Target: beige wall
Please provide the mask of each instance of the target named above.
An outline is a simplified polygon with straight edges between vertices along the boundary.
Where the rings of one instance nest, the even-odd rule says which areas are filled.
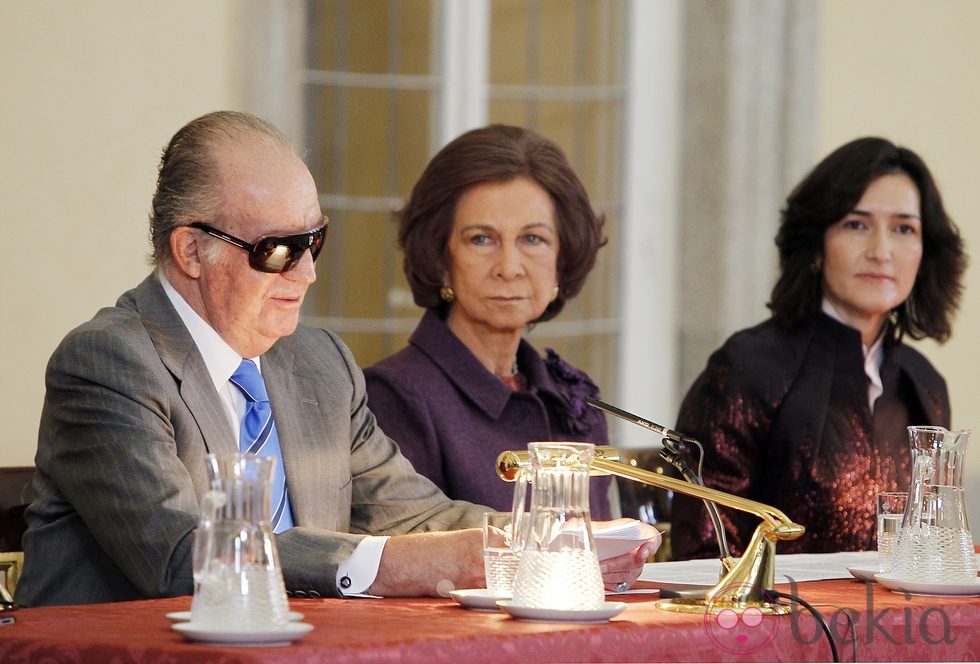
[[[147,215],[160,151],[169,136],[188,119],[217,108],[234,107],[239,101],[234,53],[237,30],[236,4],[231,0],[144,2],[127,0],[4,0],[0,5],[0,228],[7,251],[0,263],[0,366],[5,380],[0,381],[0,416],[6,424],[0,443],[0,465],[32,465],[43,390],[43,370],[48,357],[63,335],[147,274]]]
[[[952,339],[943,346],[926,342],[917,345],[946,377],[952,396],[953,427],[974,429],[980,437],[980,343],[980,254],[980,187],[977,183],[980,148],[980,76],[976,64],[980,59],[980,3],[973,0],[940,0],[932,3],[913,0],[820,0],[817,108],[817,153],[823,155],[844,142],[861,135],[878,134],[911,148],[926,160],[938,182],[948,211],[958,224],[973,262],[966,276],[966,288]],[[973,440],[968,462],[970,511],[980,517],[980,440]]]
[[[43,388],[43,365],[62,335],[146,275],[146,217],[161,146],[187,120],[211,109],[239,107],[243,94],[237,65],[240,2],[183,0],[132,3],[128,0],[5,0],[0,3],[0,96],[0,223],[9,252],[0,263],[0,303],[4,316],[0,329],[0,416],[8,426],[0,443],[0,465],[32,464]],[[980,81],[973,63],[980,60],[980,1],[948,0],[925,3],[917,0],[820,0],[817,152],[822,154],[857,135],[881,133],[918,150],[931,165],[970,248],[980,233],[980,187],[976,187],[974,155],[980,154]],[[953,340],[944,347],[922,346],[948,378],[953,395],[954,425],[979,429],[976,338],[980,337],[980,270],[968,272],[967,291]]]

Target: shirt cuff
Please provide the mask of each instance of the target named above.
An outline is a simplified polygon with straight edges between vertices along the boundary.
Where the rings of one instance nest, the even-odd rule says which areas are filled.
[[[364,596],[365,592],[375,581],[384,547],[389,537],[385,536],[367,536],[360,541],[351,556],[339,566],[336,578],[336,585],[339,592],[342,596]]]

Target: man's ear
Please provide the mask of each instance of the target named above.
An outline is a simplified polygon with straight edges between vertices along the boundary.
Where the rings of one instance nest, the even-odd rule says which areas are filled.
[[[200,242],[200,235],[192,228],[185,226],[179,226],[172,231],[170,237],[170,247],[175,267],[190,278],[195,279],[199,278],[201,273],[201,252],[203,248]]]

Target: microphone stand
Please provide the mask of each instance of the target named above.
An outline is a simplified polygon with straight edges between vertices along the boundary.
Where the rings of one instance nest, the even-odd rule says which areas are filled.
[[[642,418],[591,396],[586,396],[587,403],[593,407],[661,435],[663,446],[659,453],[662,459],[676,468],[687,481],[703,487],[703,480],[687,463],[681,455],[684,447],[690,444],[694,444],[700,447],[700,443],[694,439]],[[730,552],[725,531],[716,505],[705,498],[704,503],[713,524],[719,549],[719,554],[725,573],[731,570],[735,562]]]

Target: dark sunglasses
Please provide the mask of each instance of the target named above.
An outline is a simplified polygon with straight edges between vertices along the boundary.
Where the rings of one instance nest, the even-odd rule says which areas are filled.
[[[249,255],[249,265],[255,270],[267,273],[280,273],[290,270],[301,260],[304,253],[309,250],[315,262],[322,248],[327,231],[328,222],[317,228],[300,234],[284,236],[261,236],[253,245],[202,222],[193,222],[189,226],[247,251]]]

